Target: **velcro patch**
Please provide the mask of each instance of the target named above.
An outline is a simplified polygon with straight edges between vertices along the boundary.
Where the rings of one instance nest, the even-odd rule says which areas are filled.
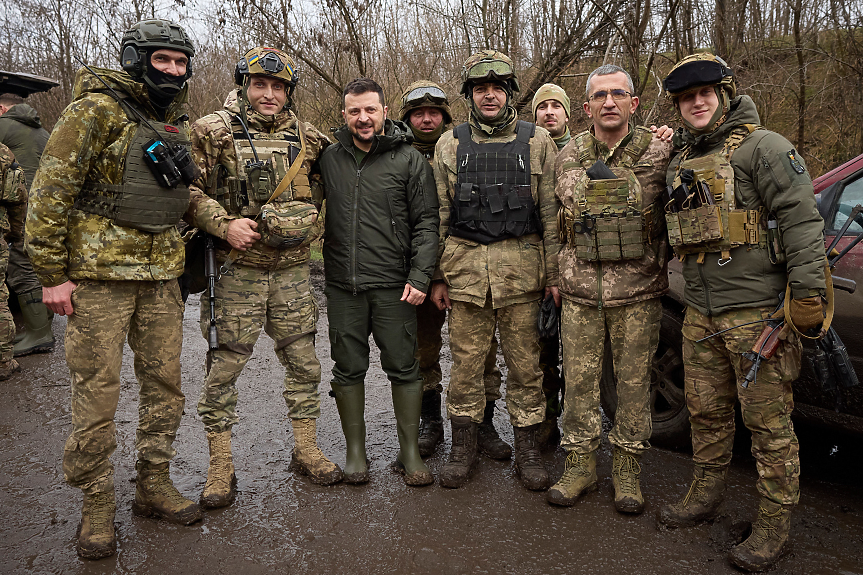
[[[805,172],[805,168],[797,158],[796,150],[792,149],[786,153],[787,158],[788,157],[791,168],[798,174],[802,174]]]

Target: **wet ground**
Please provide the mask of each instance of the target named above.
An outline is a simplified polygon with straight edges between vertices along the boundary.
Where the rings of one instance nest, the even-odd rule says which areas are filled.
[[[552,508],[541,494],[522,489],[511,464],[482,459],[470,482],[462,489],[409,488],[388,467],[398,449],[388,383],[378,365],[367,376],[368,451],[371,461],[371,482],[364,486],[319,487],[287,471],[293,441],[281,392],[282,373],[268,337],[263,334],[238,384],[240,424],[234,429],[234,449],[239,485],[238,501],[227,509],[207,513],[203,522],[187,528],[132,516],[136,384],[128,348],[122,375],[123,387],[117,416],[118,448],[113,458],[116,467],[118,554],[96,563],[78,560],[73,541],[80,514],[81,493],[63,484],[60,459],[70,424],[68,375],[61,344],[52,354],[22,358],[23,373],[1,384],[5,396],[0,411],[0,506],[4,512],[0,532],[0,573],[194,573],[387,574],[391,573],[634,574],[719,574],[736,572],[726,561],[727,548],[736,543],[757,505],[754,462],[745,452],[735,457],[729,480],[729,495],[722,518],[711,525],[676,531],[657,529],[654,516],[659,507],[683,495],[692,472],[688,454],[654,448],[643,457],[642,483],[648,510],[640,517],[619,516],[611,506],[610,448],[606,441],[599,455],[600,489],[569,509]],[[862,449],[857,438],[828,436],[817,429],[802,429],[801,433],[803,474],[801,503],[795,515],[790,550],[772,572],[784,574],[863,574],[863,496],[861,476]],[[185,495],[197,498],[205,481],[208,460],[205,435],[194,409],[202,381],[205,344],[198,327],[199,303],[193,295],[186,309],[182,380],[187,401],[171,472],[176,485]],[[324,374],[319,446],[339,464],[344,464],[344,444],[334,400],[327,396],[330,368],[326,314],[321,314],[317,347]],[[560,449],[544,457],[555,479],[561,474],[565,454]],[[512,441],[512,431],[501,403],[494,422],[506,440]],[[449,443],[449,432],[444,445],[427,462],[435,473],[444,463]],[[54,328],[60,342],[66,321],[56,317]]]

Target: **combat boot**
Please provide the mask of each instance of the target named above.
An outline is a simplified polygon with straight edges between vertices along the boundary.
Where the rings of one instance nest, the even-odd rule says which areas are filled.
[[[85,559],[96,560],[114,555],[116,551],[116,538],[114,524],[116,507],[114,491],[112,490],[108,492],[91,494],[84,494],[81,522],[78,527],[76,548],[79,556]]]
[[[441,414],[441,394],[436,390],[426,390],[422,395],[421,415],[418,440],[420,457],[428,457],[433,453],[438,445],[442,443],[444,438],[443,421]]]
[[[9,379],[13,375],[21,370],[19,363],[15,359],[11,359],[8,361],[0,363],[0,381],[4,381]]]
[[[172,523],[187,525],[200,521],[203,515],[199,505],[181,495],[174,486],[170,478],[169,463],[154,464],[138,460],[136,465],[137,473],[135,499],[132,506],[132,512],[139,516],[160,518]]]
[[[515,468],[523,484],[527,489],[536,491],[548,489],[550,482],[549,475],[543,464],[536,438],[537,432],[541,423],[528,426],[514,428],[515,442]]]
[[[346,462],[344,470],[344,482],[351,484],[363,484],[369,482],[368,462],[365,449],[366,429],[364,418],[365,390],[363,384],[345,386],[333,384],[332,393],[335,398],[341,421],[342,428],[346,441]]]
[[[639,476],[641,471],[638,456],[624,451],[616,446],[613,452],[612,478],[614,490],[614,501],[615,507],[618,512],[630,514],[641,514],[644,510],[644,501],[640,486]]]
[[[422,380],[410,384],[392,385],[392,397],[397,426],[397,432],[400,449],[393,465],[394,469],[403,475],[405,484],[412,486],[423,486],[434,483],[434,478],[427,466],[423,463],[418,446],[419,424],[422,399]]]
[[[317,445],[316,434],[316,419],[310,418],[303,419],[291,419],[295,442],[289,470],[293,472],[308,476],[313,483],[321,485],[332,485],[342,480],[344,475],[341,469],[324,455]]]
[[[26,329],[22,338],[14,344],[12,356],[16,357],[36,353],[44,353],[53,351],[55,342],[52,330],[53,313],[42,303],[42,291],[39,289],[19,295],[18,299]]]
[[[224,507],[229,505],[236,499],[236,488],[237,482],[232,458],[231,441],[231,429],[220,432],[207,432],[210,456],[207,480],[200,499],[200,505],[206,509],[212,509]]]
[[[789,535],[790,527],[791,507],[778,504],[763,497],[759,502],[758,518],[752,526],[750,535],[746,540],[732,549],[729,555],[731,562],[739,568],[749,571],[760,571],[765,570],[772,566],[781,556]]]
[[[571,450],[566,459],[564,471],[559,481],[548,490],[546,500],[552,504],[562,506],[573,506],[580,497],[597,489],[596,462],[596,455],[594,451],[583,455]]]
[[[495,401],[487,401],[485,407],[483,421],[478,425],[477,434],[477,445],[479,450],[492,459],[501,460],[508,460],[512,458],[512,450],[510,446],[501,439],[493,424],[493,418],[495,405]]]
[[[472,421],[469,416],[455,416],[451,418],[452,438],[452,445],[449,459],[440,471],[439,482],[443,487],[454,488],[461,487],[468,479],[477,459],[477,446],[478,424]]]
[[[666,505],[660,510],[658,518],[659,522],[669,528],[690,527],[702,522],[710,520],[716,517],[725,495],[727,467],[709,469],[702,466],[696,465],[694,471],[694,477],[689,490],[680,502]]]

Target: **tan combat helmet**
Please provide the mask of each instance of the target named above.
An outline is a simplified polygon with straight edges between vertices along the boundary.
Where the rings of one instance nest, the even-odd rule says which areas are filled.
[[[667,95],[673,100],[684,93],[703,86],[718,85],[725,89],[729,94],[729,99],[736,97],[737,92],[733,73],[724,60],[709,52],[704,52],[690,55],[684,58],[674,66],[664,81],[663,85]]]
[[[444,124],[452,123],[452,116],[447,95],[439,85],[430,81],[418,81],[409,85],[402,94],[401,101],[401,106],[398,116],[400,120],[406,122],[411,111],[423,107],[434,107],[440,109],[444,118]]]
[[[470,98],[471,88],[473,84],[492,81],[501,81],[511,93],[520,91],[519,86],[511,59],[501,52],[493,50],[483,50],[471,56],[465,61],[462,71],[462,82],[460,93],[466,98]]]
[[[261,46],[250,49],[236,65],[234,75],[234,80],[237,85],[242,86],[242,96],[247,99],[246,92],[249,84],[249,80],[252,75],[260,75],[279,79],[286,84],[287,97],[284,109],[290,108],[292,104],[292,97],[299,78],[294,62],[283,50]]]

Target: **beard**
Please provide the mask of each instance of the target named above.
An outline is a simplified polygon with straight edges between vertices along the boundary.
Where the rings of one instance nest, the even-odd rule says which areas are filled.
[[[383,134],[383,119],[379,124],[373,121],[364,122],[348,126],[349,131],[356,140],[363,142],[372,142],[375,135]],[[369,127],[373,127],[373,133],[369,136],[362,136],[359,130]]]

